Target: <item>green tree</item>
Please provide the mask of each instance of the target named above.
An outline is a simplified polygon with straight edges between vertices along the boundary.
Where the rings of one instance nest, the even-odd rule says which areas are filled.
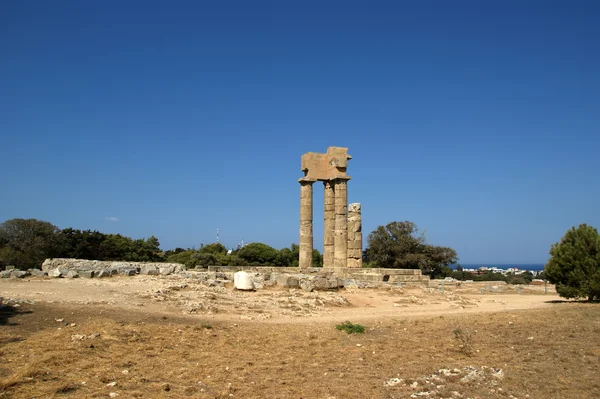
[[[277,266],[279,259],[279,251],[263,243],[251,243],[237,251],[237,256],[246,262],[251,265]]]
[[[164,254],[165,258],[167,258],[171,256],[171,255],[175,255],[186,251],[186,249],[178,247],[177,248],[170,250],[165,251]]]
[[[549,282],[556,284],[556,290],[562,298],[586,298],[590,301],[600,297],[600,235],[594,227],[583,224],[576,228],[572,227],[562,238],[560,242],[552,245],[550,251],[551,257],[545,267],[545,274]]]
[[[223,244],[219,243],[212,243],[210,244],[204,245],[203,244],[199,250],[200,253],[213,254],[215,255],[220,254],[225,254],[227,253],[227,249]]]
[[[36,267],[40,268],[43,261],[47,258],[56,257],[61,251],[60,229],[56,226],[48,222],[35,219],[22,219],[18,218],[6,221],[0,224],[0,263],[4,265],[13,265],[21,269]]]
[[[401,222],[392,222],[384,226],[378,226],[368,237],[368,247],[365,253],[365,257],[370,266],[389,268],[419,269],[434,278],[452,274],[450,265],[457,262],[458,258],[455,250],[451,248],[435,246],[427,244],[425,236],[412,221],[405,221]]]
[[[184,251],[169,255],[166,259],[166,262],[171,263],[178,263],[186,265],[188,267],[194,267],[195,265],[193,259],[192,261],[192,256],[198,252],[194,250],[184,250]]]
[[[320,253],[317,249],[313,249],[312,258],[312,267],[321,267],[323,266],[322,262],[323,263],[322,255]]]
[[[290,248],[282,248],[279,252],[279,264],[286,267],[289,266],[293,263],[293,257],[292,252]]]

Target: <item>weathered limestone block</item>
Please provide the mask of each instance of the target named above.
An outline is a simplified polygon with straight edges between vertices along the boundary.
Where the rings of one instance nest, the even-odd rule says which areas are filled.
[[[254,290],[254,286],[253,281],[251,277],[247,272],[243,271],[239,271],[239,272],[234,273],[234,288],[240,290]]]
[[[83,271],[79,271],[78,273],[80,277],[85,278],[93,278],[95,275],[95,271],[91,270],[85,270]]]
[[[276,281],[277,285],[282,287],[285,288],[298,288],[300,287],[299,283],[299,279],[296,277],[291,276],[283,274],[277,276]]]
[[[151,264],[146,264],[148,265],[142,265],[140,268],[140,274],[145,275],[157,275],[159,274],[159,270],[158,269],[155,265]]]
[[[325,153],[320,153],[310,152],[301,156],[301,169],[304,173],[305,178],[308,178],[321,181],[334,179],[340,177],[347,177],[346,173],[348,162],[351,158],[347,151],[347,148],[339,147],[328,147],[327,152]]]
[[[66,275],[69,271],[70,270],[58,267],[57,268],[51,269],[48,271],[48,275],[51,277],[58,278],[66,276]]]
[[[169,275],[173,273],[175,268],[171,265],[166,265],[164,266],[159,268],[159,273],[162,275]]]
[[[13,278],[23,278],[30,275],[30,273],[26,271],[16,270],[12,270],[11,273],[10,277]]]
[[[79,276],[79,274],[74,270],[69,270],[66,275],[65,277],[68,278],[78,278]]]
[[[109,277],[117,273],[112,272],[114,271],[110,269],[101,269],[96,273],[96,277],[100,278]]]
[[[0,271],[0,278],[10,278],[11,276],[11,270],[3,270],[5,271]]]

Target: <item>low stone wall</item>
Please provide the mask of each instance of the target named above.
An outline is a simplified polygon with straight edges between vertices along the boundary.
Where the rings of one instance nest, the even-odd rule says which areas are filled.
[[[88,260],[64,258],[53,258],[51,259],[46,259],[42,265],[42,271],[47,272],[49,276],[54,277],[106,277],[117,274],[124,275],[133,275],[137,274],[154,275],[167,275],[180,272],[185,268],[183,265],[175,263],[126,262],[118,261],[108,261]]]
[[[21,278],[27,275],[47,275],[51,277],[63,277],[72,278],[81,277],[90,278],[107,277],[115,275],[133,276],[137,274],[148,275],[166,275],[175,274],[179,277],[189,279],[196,279],[210,286],[223,286],[233,282],[235,272],[244,271],[251,275],[254,286],[258,289],[274,286],[285,288],[299,288],[307,291],[339,289],[345,287],[356,287],[360,288],[384,286],[387,284],[416,286],[429,286],[429,280],[428,276],[422,276],[420,270],[408,269],[343,268],[339,269],[329,268],[270,267],[250,266],[209,266],[207,270],[185,270],[184,265],[171,263],[126,262],[55,258],[46,260],[43,264],[41,274],[35,274],[31,271],[26,274],[15,276],[9,274],[0,277],[8,277]]]
[[[238,271],[245,271],[251,273],[279,273],[295,275],[299,274],[317,276],[335,276],[347,280],[352,280],[368,282],[384,282],[398,284],[404,284],[414,286],[428,286],[430,280],[428,276],[423,276],[420,269],[403,269],[369,268],[309,268],[301,269],[297,267],[272,267],[250,266],[209,266],[208,270],[212,272],[230,273],[234,273]]]

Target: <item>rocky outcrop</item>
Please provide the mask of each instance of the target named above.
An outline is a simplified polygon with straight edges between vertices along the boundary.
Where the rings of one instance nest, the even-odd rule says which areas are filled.
[[[183,270],[183,265],[172,263],[125,262],[115,261],[105,261],[59,258],[54,258],[52,259],[46,259],[42,265],[42,271],[53,277],[85,277],[89,278],[96,277],[108,277],[116,274],[130,276],[138,274],[155,275],[168,275],[173,273],[177,273]]]

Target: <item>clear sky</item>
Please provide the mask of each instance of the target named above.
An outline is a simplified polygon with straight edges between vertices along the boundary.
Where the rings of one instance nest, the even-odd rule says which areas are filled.
[[[598,1],[451,1],[107,1],[0,1],[0,168],[1,174],[0,221],[17,217],[47,220],[62,228],[94,229],[136,237],[157,236],[165,249],[213,242],[218,227],[222,243],[231,247],[241,240],[258,241],[280,248],[298,241],[300,156],[307,151],[324,152],[328,146],[349,147],[349,202],[362,202],[364,235],[390,221],[410,220],[426,231],[430,243],[456,248],[462,263],[544,263],[549,249],[571,226],[586,222],[600,229],[600,5]],[[322,249],[322,185],[315,185],[315,247]]]

